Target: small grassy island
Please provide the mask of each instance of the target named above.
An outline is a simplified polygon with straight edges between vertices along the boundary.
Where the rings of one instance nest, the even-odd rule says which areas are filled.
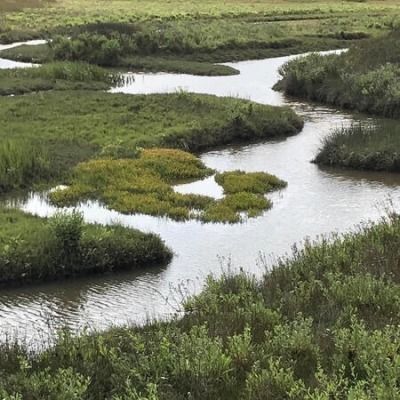
[[[125,213],[141,213],[159,216],[167,216],[176,220],[198,219],[205,222],[238,222],[242,220],[241,213],[245,212],[250,217],[258,216],[273,204],[263,196],[268,192],[285,187],[286,183],[275,177],[264,172],[252,173],[237,171],[216,174],[215,181],[222,186],[226,195],[223,199],[218,200],[205,196],[189,194],[181,194],[174,191],[172,185],[206,177],[214,172],[206,167],[196,156],[179,150],[163,149],[149,149],[140,151],[136,159],[99,159],[80,164],[75,168],[71,186],[50,193],[50,198],[55,205],[60,206],[73,205],[80,201],[91,199],[98,199],[112,209]]]
[[[244,275],[227,275],[218,280],[210,278],[204,292],[186,302],[184,317],[167,322],[154,322],[141,327],[122,327],[95,334],[85,334],[75,338],[64,331],[53,347],[43,352],[31,352],[20,345],[4,344],[0,352],[1,396],[5,399],[127,399],[170,400],[187,399],[188,392],[194,400],[271,400],[361,399],[396,399],[398,392],[398,367],[400,360],[400,316],[400,275],[398,265],[400,254],[400,217],[393,216],[375,225],[363,227],[357,232],[317,243],[306,243],[303,250],[296,250],[291,258],[283,260],[260,280]]]
[[[158,236],[151,234],[145,234],[135,230],[116,225],[106,226],[85,224],[81,215],[76,212],[69,214],[59,213],[48,219],[31,216],[17,210],[0,207],[0,286],[12,284],[16,285],[60,279],[88,274],[137,269],[151,266],[167,264],[172,257],[171,251],[166,247]]]

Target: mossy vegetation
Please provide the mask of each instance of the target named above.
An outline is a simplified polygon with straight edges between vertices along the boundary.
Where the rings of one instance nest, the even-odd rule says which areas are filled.
[[[21,68],[0,70],[0,96],[18,95],[33,92],[53,90],[105,90],[123,83],[123,79],[119,74],[108,71],[97,66],[79,62],[56,62],[32,68]]]
[[[206,196],[190,194],[182,194],[175,192],[172,185],[192,180],[198,180],[215,172],[209,169],[195,156],[179,150],[165,149],[149,149],[140,151],[136,159],[99,159],[80,164],[75,169],[70,187],[54,191],[49,194],[51,201],[58,206],[70,206],[89,199],[99,200],[110,208],[127,214],[140,213],[158,216],[167,216],[176,220],[197,219],[206,222],[226,222],[233,223],[242,221],[244,217],[254,217],[271,207],[272,203],[264,197],[267,192],[285,187],[286,183],[271,175],[262,172],[254,173],[247,173],[240,171],[228,172],[216,175],[216,180],[224,189],[226,196],[219,201]]]
[[[76,91],[55,91],[30,95],[0,98],[0,141],[22,140],[28,143],[37,143],[45,150],[50,160],[50,168],[52,172],[52,181],[67,177],[71,168],[77,163],[98,157],[131,158],[138,147],[164,147],[184,149],[195,152],[220,145],[244,141],[255,141],[288,136],[299,132],[304,124],[301,118],[288,108],[266,106],[239,99],[181,93],[143,96],[134,96],[80,90]],[[1,174],[8,173],[8,168],[19,170],[21,164],[7,165]],[[29,186],[31,180],[25,181],[15,181],[16,185]]]
[[[103,399],[154,399],[167,400],[186,399],[189,392],[192,399],[251,400],[278,399],[312,400],[334,398],[372,399],[377,398],[396,399],[398,391],[398,367],[400,346],[399,319],[399,296],[400,218],[395,214],[377,224],[364,226],[354,233],[322,240],[317,243],[306,242],[303,249],[296,249],[290,258],[282,260],[260,280],[244,274],[234,275],[227,274],[219,279],[210,278],[205,289],[201,294],[186,301],[184,317],[167,322],[154,322],[141,327],[114,328],[105,332],[74,337],[66,331],[61,333],[55,346],[42,352],[29,351],[20,344],[4,344],[0,353],[1,394],[5,399],[26,398]]]
[[[374,125],[362,124],[354,125],[348,128],[337,129],[329,136],[325,139],[319,152],[314,161],[318,164],[322,165],[355,169],[381,171],[400,172],[400,124],[396,121],[388,121]]]
[[[303,58],[292,60],[281,68],[282,80],[278,83],[277,88],[282,89],[285,93],[364,112],[382,115],[389,117],[400,117],[400,88],[399,84],[400,70],[400,49],[399,45],[400,31],[396,30],[386,36],[367,40],[353,47],[347,52],[340,55],[323,56],[316,54]]]
[[[81,215],[75,212],[69,214],[59,213],[48,219],[43,219],[27,215],[17,210],[0,207],[0,285],[23,284],[55,280],[88,274],[137,269],[157,265],[164,265],[172,258],[172,253],[157,236],[143,233],[116,225],[107,226],[85,224]]]

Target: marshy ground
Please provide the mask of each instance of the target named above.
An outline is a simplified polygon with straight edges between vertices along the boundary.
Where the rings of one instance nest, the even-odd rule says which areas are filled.
[[[284,187],[286,182],[266,172],[242,171],[238,167],[213,171],[194,153],[232,143],[244,143],[291,137],[303,129],[304,120],[289,108],[263,105],[246,100],[185,93],[129,96],[104,92],[119,81],[118,73],[101,67],[179,71],[215,75],[238,73],[233,68],[210,63],[346,47],[353,42],[361,45],[342,56],[311,56],[283,67],[286,91],[302,82],[300,96],[398,118],[397,77],[397,41],[383,35],[396,26],[399,13],[396,1],[228,2],[91,1],[59,0],[54,1],[26,0],[19,2],[8,0],[2,3],[0,36],[3,41],[51,36],[52,44],[12,49],[3,54],[14,59],[46,63],[41,68],[0,72],[0,192],[66,183],[68,187],[48,195],[56,205],[75,205],[84,200],[99,200],[113,210],[163,216],[178,220],[199,219],[204,222],[240,222],[243,212],[254,218],[272,205],[265,194]],[[306,242],[290,256],[276,261],[260,280],[245,274],[225,274],[219,279],[209,278],[202,294],[185,299],[182,317],[163,322],[149,322],[141,327],[129,326],[75,336],[65,329],[46,351],[30,351],[22,342],[4,342],[0,354],[0,397],[8,400],[39,399],[181,400],[186,399],[395,399],[398,395],[399,333],[399,217],[392,211],[383,221],[362,226],[348,234]],[[5,284],[38,282],[84,274],[147,267],[168,262],[173,255],[159,237],[118,225],[106,226],[84,224],[81,213],[59,214],[45,220],[3,206],[0,210],[0,282]],[[348,167],[397,170],[397,128],[353,126],[327,139],[323,163]],[[224,191],[221,199],[175,192],[173,184],[213,176],[214,181]],[[316,190],[316,198],[299,211],[316,222],[322,197],[320,185],[334,191],[326,175],[312,187],[309,168],[293,176],[305,183],[301,191]],[[281,153],[280,168],[308,154],[301,141]],[[239,252],[250,243],[252,231],[249,227],[236,243]],[[339,205],[340,193],[332,193],[324,217]],[[288,208],[264,234],[269,236],[290,212]],[[184,233],[184,241],[196,248],[198,238]],[[361,69],[367,51],[373,70]],[[302,194],[300,189],[294,193],[296,204]],[[329,110],[312,114],[317,120]],[[293,223],[286,235],[299,228]],[[267,150],[258,157],[271,157]],[[374,150],[380,157],[369,157]]]

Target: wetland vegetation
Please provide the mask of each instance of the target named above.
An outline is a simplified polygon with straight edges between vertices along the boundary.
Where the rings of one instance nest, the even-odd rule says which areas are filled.
[[[389,34],[380,38],[369,39],[353,47],[347,52],[338,55],[334,54],[327,56],[315,54],[290,61],[280,69],[282,80],[275,86],[288,94],[363,112],[381,115],[394,118],[400,117],[400,88],[399,84],[400,68],[400,30],[395,30]]]
[[[3,345],[0,354],[1,394],[4,399],[98,399],[186,399],[189,392],[192,399],[295,399],[301,400],[363,398],[395,399],[398,393],[399,333],[399,280],[400,218],[395,214],[378,223],[361,227],[354,233],[322,240],[317,243],[306,242],[304,249],[295,249],[292,256],[282,260],[260,280],[244,274],[227,274],[220,279],[210,278],[202,294],[186,300],[184,317],[167,322],[152,322],[141,328],[129,326],[111,329],[101,333],[88,333],[75,338],[66,331],[60,332],[57,344],[42,352],[29,351],[21,344],[11,342]]]
[[[212,63],[348,47],[355,42],[348,53],[323,57],[316,54],[290,62],[281,70],[283,79],[278,86],[287,93],[359,111],[400,118],[398,1],[250,1],[115,0],[103,2],[92,0],[3,0],[0,5],[0,43],[37,38],[52,38],[48,44],[15,48],[1,52],[0,57],[45,64],[31,69],[0,71],[0,193],[62,183],[70,186],[49,193],[52,203],[61,206],[70,206],[86,200],[97,200],[122,213],[142,213],[176,219],[235,223],[261,214],[273,204],[264,195],[287,186],[280,178],[263,172],[226,171],[215,173],[193,153],[231,143],[283,138],[300,132],[304,121],[289,108],[266,106],[243,100],[185,93],[129,96],[104,92],[121,80],[109,67],[134,70],[190,72],[203,75],[237,74],[233,68]],[[185,299],[183,314],[167,321],[149,322],[142,326],[117,327],[101,332],[84,332],[77,337],[65,328],[50,347],[32,350],[22,342],[7,341],[0,344],[0,398],[6,400],[91,400],[98,399],[121,400],[261,400],[396,399],[399,393],[400,217],[394,212],[376,224],[363,224],[355,232],[303,243],[290,257],[281,259],[260,279],[244,274],[225,274],[219,279],[210,277],[201,294]],[[107,226],[84,224],[81,213],[58,213],[46,220],[0,206],[0,285],[15,285],[166,264],[173,255],[158,236],[115,225]],[[319,164],[399,172],[398,125],[357,125],[333,132],[316,159]],[[173,185],[212,176],[225,192],[222,199],[174,192]]]
[[[0,240],[0,286],[12,284],[16,285],[60,279],[82,275],[136,269],[157,265],[164,265],[170,261],[172,254],[157,235],[147,234],[117,225],[106,226],[85,224],[82,215],[76,212],[69,214],[60,212],[48,219],[44,219],[28,215],[18,210],[2,207],[0,209],[0,221],[1,225]]]
[[[119,74],[108,71],[97,66],[79,62],[56,62],[32,68],[21,68],[0,70],[0,96],[18,95],[33,92],[53,90],[106,90],[113,86],[121,84],[123,80]]]
[[[67,177],[72,167],[80,162],[106,155],[115,158],[130,158],[138,147],[165,147],[181,149],[195,152],[226,144],[283,137],[299,133],[304,123],[290,108],[261,105],[248,101],[231,98],[219,98],[214,96],[183,93],[133,96],[81,90],[66,91],[52,91],[22,96],[0,98],[0,138],[9,142],[20,140],[40,146],[48,156],[53,179]],[[7,162],[0,163],[0,176],[5,176],[4,181],[11,181],[6,176],[24,167],[24,163],[10,164],[14,158],[10,153]],[[15,186],[29,186],[31,179],[15,181]],[[22,178],[24,173],[18,173]]]
[[[6,7],[0,32],[0,42],[18,41],[25,35],[26,39],[41,37],[54,39],[49,44],[8,50],[1,55],[13,59],[34,60],[39,63],[51,60],[76,60],[90,62],[105,66],[114,66],[136,70],[183,72],[204,75],[220,75],[237,73],[234,69],[212,63],[281,56],[306,52],[348,47],[349,43],[358,41],[370,36],[379,36],[395,25],[399,14],[395,1],[343,2],[339,4],[332,0],[308,2],[295,2],[286,0],[258,2],[232,1],[217,5],[214,0],[201,3],[174,1],[166,5],[156,1],[139,2],[138,0],[122,1],[115,0],[99,8],[94,0],[85,0],[85,6],[75,0],[59,0],[55,1],[38,1],[25,10],[12,10]],[[357,18],[352,17],[357,12]]]
[[[314,160],[317,164],[329,166],[337,166],[346,168],[366,170],[381,171],[400,172],[400,124],[396,121],[387,121],[374,125],[362,124],[354,125],[348,128],[337,129],[329,136],[325,140],[320,151]]]

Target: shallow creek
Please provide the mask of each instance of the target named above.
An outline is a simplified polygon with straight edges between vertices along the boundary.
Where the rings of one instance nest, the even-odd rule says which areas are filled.
[[[228,64],[239,70],[241,75],[224,77],[203,77],[175,74],[134,74],[135,81],[113,91],[133,94],[171,92],[182,90],[226,96],[232,95],[266,104],[291,106],[306,119],[305,127],[301,133],[288,139],[241,146],[234,146],[204,153],[201,157],[207,166],[221,171],[239,169],[250,171],[268,171],[289,182],[287,188],[270,196],[274,203],[273,208],[261,217],[237,225],[205,224],[193,221],[183,223],[141,215],[125,216],[92,202],[79,206],[87,221],[105,223],[116,221],[144,231],[158,233],[175,252],[174,260],[166,268],[130,273],[91,277],[24,288],[0,291],[0,331],[25,336],[29,339],[45,338],[56,327],[66,325],[74,329],[85,327],[102,329],[113,324],[123,324],[131,321],[139,323],[150,317],[168,317],[179,305],[188,292],[194,293],[200,290],[208,273],[219,274],[224,270],[240,268],[261,275],[272,264],[275,258],[289,253],[293,244],[301,242],[305,237],[315,238],[320,234],[348,231],[362,221],[375,220],[385,212],[384,205],[389,197],[396,204],[400,194],[400,175],[390,174],[351,172],[321,169],[309,161],[315,156],[323,138],[334,128],[347,125],[359,117],[321,106],[291,101],[271,88],[279,78],[278,68],[292,57],[279,58]],[[45,195],[31,194],[25,198],[9,201],[26,211],[43,216],[50,215],[55,211],[46,201]],[[211,177],[202,181],[176,187],[179,191],[221,196],[220,190]]]

